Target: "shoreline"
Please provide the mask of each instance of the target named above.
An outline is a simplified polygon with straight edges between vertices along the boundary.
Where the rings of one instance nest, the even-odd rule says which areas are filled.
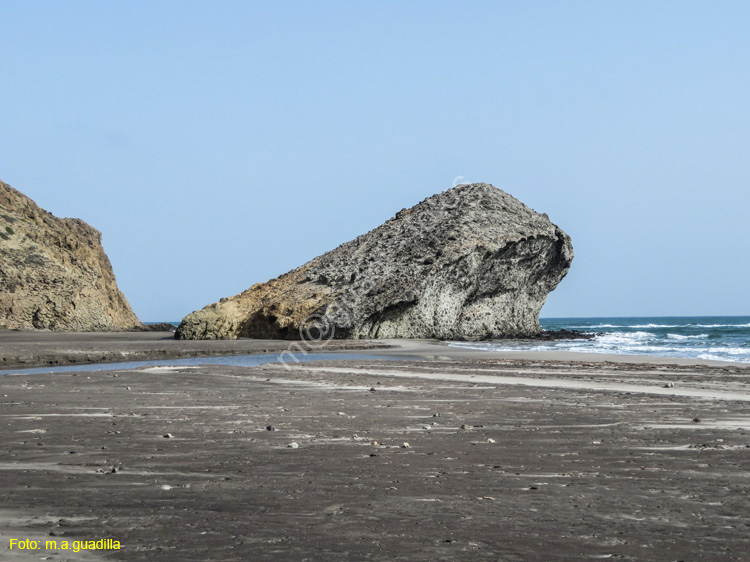
[[[324,345],[306,344],[302,341],[245,339],[231,340],[175,340],[170,332],[59,332],[1,331],[0,336],[0,370],[126,362],[242,355],[293,353],[343,353],[372,354],[427,359],[461,360],[472,359],[507,359],[511,360],[670,365],[690,366],[737,367],[750,369],[750,363],[667,356],[612,354],[549,350],[525,351],[490,351],[454,346],[449,342],[437,340],[329,340]]]
[[[0,336],[0,370],[19,368],[49,367],[156,360],[276,353],[283,353],[295,342],[282,340],[174,340],[172,332],[57,332],[1,331]],[[385,349],[390,346],[378,340],[335,340],[324,347],[325,352],[360,352]]]

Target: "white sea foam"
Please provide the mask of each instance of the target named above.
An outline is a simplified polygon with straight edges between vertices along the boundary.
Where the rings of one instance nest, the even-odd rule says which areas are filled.
[[[727,357],[712,354],[708,353],[702,353],[697,356],[699,359],[706,360],[727,361]],[[745,360],[741,359],[732,359],[732,361],[745,362],[750,362],[750,359]]]
[[[592,319],[572,319],[567,325],[563,319],[547,325],[549,329],[561,328],[601,333],[591,340],[563,340],[539,342],[523,341],[466,342],[458,345],[469,348],[502,351],[537,350],[553,350],[619,354],[651,355],[673,357],[688,357],[750,363],[750,333],[744,329],[750,327],[746,317],[739,317],[734,324],[730,318],[685,318],[682,324],[676,318]]]
[[[669,333],[671,334],[667,334],[667,338],[681,341],[688,340],[696,340],[708,338],[710,334],[687,335],[673,334]]]
[[[692,327],[715,328],[721,328],[725,327],[734,328],[750,328],[750,323],[746,324],[691,324],[686,326]]]

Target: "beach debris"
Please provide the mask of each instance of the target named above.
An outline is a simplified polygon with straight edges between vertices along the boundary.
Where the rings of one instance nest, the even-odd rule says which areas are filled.
[[[671,388],[675,387],[675,386],[674,382],[669,382],[664,385],[664,388]]]
[[[167,433],[163,435],[163,438],[169,439],[174,437],[171,433]]]
[[[172,486],[168,485],[165,484],[160,487],[161,490],[166,490],[164,491],[172,490],[173,488]]]
[[[299,448],[299,444],[295,442],[292,442],[287,445],[288,448],[296,449]]]
[[[489,438],[487,440],[488,443],[493,444],[491,443],[496,443],[495,439]]]
[[[700,423],[702,421],[701,418],[696,416],[692,421],[696,423]]]
[[[467,430],[472,428],[470,426],[466,424],[462,424],[460,427],[460,429]]]
[[[275,426],[271,425],[267,425],[265,429],[268,431],[277,431],[277,428]]]
[[[401,446],[401,448],[410,448],[411,446],[408,442],[404,442]]]
[[[337,412],[337,415],[340,416],[345,416],[348,415],[344,412]]]

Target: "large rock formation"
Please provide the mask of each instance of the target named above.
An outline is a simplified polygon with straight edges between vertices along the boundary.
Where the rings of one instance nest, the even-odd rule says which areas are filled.
[[[0,180],[0,329],[43,329],[73,331],[105,331],[135,328],[142,325],[133,312],[127,300],[118,288],[110,262],[101,245],[101,233],[79,219],[61,219],[40,208],[30,199]]]
[[[547,296],[565,276],[574,257],[570,237],[548,219],[492,185],[480,183],[455,187],[402,211],[381,226],[271,281],[254,285],[241,294],[211,305],[184,318],[175,334],[179,339],[272,338],[290,339],[365,338],[410,338],[477,339],[536,335],[540,330],[538,316]]]

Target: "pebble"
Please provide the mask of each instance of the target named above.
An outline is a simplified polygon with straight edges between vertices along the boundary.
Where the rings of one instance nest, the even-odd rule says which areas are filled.
[[[276,426],[271,425],[267,425],[269,426],[266,426],[266,430],[269,431],[275,431],[278,429],[274,427]]]
[[[462,424],[460,427],[460,429],[464,429],[465,430],[470,429],[470,426],[466,424]]]
[[[375,392],[377,390],[373,387],[371,387],[369,391],[371,392]]]
[[[496,443],[496,441],[494,439],[490,438],[488,438],[487,442],[490,443]]]
[[[159,488],[162,490],[169,490],[173,489],[173,487],[169,485],[163,485]]]
[[[409,443],[408,442],[404,442],[401,447],[404,448],[409,448],[411,447]]]
[[[299,448],[299,444],[295,442],[292,442],[288,444],[288,448],[296,449]]]
[[[695,417],[692,421],[696,423],[698,423],[702,421],[700,417]]]
[[[343,412],[337,412],[337,415],[340,416],[344,416],[347,414]]]
[[[672,382],[669,382],[664,385],[664,388],[672,388],[676,385]]]
[[[172,438],[174,437],[171,433],[167,433],[163,435],[163,438]]]

